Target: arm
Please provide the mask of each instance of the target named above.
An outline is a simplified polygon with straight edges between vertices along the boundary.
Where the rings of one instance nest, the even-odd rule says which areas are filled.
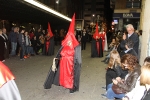
[[[139,76],[139,73],[138,72],[134,72],[132,75],[130,74],[125,81],[126,82],[120,83],[117,84],[117,85],[122,88],[126,91],[129,92],[134,88],[137,80]],[[129,83],[128,78],[131,78]]]

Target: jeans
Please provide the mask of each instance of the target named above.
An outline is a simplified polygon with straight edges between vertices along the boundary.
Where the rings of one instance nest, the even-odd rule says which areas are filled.
[[[19,46],[21,47],[20,54],[20,59],[23,59],[24,58],[25,50],[25,46],[26,45],[22,44]]]
[[[114,98],[119,98],[120,99],[124,97],[126,95],[124,94],[115,94],[112,89],[112,85],[114,84],[109,84],[107,87],[107,94],[106,95],[109,100],[114,100]]]
[[[30,54],[34,54],[34,52],[33,47],[29,46],[26,46],[25,52],[27,55]]]
[[[11,54],[12,56],[16,55],[16,52],[17,42],[11,42]]]

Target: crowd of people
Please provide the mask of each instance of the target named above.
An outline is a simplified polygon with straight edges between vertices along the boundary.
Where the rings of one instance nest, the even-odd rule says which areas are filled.
[[[150,70],[150,57],[146,57],[142,66],[139,64],[141,49],[141,39],[142,31],[136,32],[135,33],[133,25],[129,24],[126,27],[127,32],[126,32],[123,34],[117,34],[112,40],[112,41],[109,46],[109,51],[110,51],[106,56],[106,58],[101,62],[104,62],[109,65],[108,66],[106,69],[106,87],[104,86],[105,87],[101,87],[106,90],[106,94],[102,94],[102,97],[104,97],[108,99],[109,100],[119,99],[120,100],[148,100],[149,96],[150,98],[149,91],[150,91],[149,84],[149,78],[150,73],[148,73]]]

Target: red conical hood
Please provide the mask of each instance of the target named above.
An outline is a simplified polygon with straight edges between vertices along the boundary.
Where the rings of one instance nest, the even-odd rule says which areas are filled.
[[[75,13],[72,18],[72,20],[70,24],[70,26],[68,31],[69,35],[70,33],[74,33],[75,20]]]
[[[10,80],[16,79],[15,78],[7,66],[5,65],[0,61],[0,87],[1,87]]]
[[[48,21],[48,32],[50,35],[50,37],[53,37],[53,34],[51,30],[50,23]]]
[[[98,24],[96,24],[96,30],[94,34],[93,33],[93,38],[96,39],[96,36],[99,37],[98,26]]]
[[[75,47],[79,44],[75,37],[74,31],[75,21],[75,13],[72,18],[72,20],[67,34],[65,38],[62,42],[62,46],[64,46],[68,44],[68,41],[71,41],[72,42],[72,46]]]

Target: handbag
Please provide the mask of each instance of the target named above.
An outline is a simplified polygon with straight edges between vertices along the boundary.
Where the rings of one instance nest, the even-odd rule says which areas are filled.
[[[115,94],[123,94],[127,92],[122,88],[121,88],[117,85],[113,84],[112,89]]]

